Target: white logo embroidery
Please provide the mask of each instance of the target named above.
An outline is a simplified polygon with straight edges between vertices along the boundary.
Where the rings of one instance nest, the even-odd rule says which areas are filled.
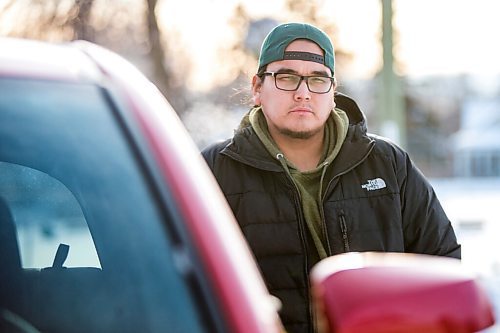
[[[369,181],[365,184],[364,184],[360,186],[368,191],[371,191],[385,188],[386,186],[386,184],[384,180],[380,178],[375,178],[377,179],[367,180]]]

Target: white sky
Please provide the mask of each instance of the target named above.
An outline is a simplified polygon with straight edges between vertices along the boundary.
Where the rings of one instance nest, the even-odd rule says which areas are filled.
[[[395,12],[394,23],[397,31],[395,51],[403,73],[412,76],[465,73],[490,74],[500,73],[500,48],[497,35],[500,31],[500,0],[394,0],[393,8]],[[177,30],[183,43],[190,49],[195,57],[199,72],[195,84],[200,89],[210,84],[210,79],[216,71],[213,67],[218,47],[233,38],[233,32],[228,28],[227,19],[239,2],[243,2],[247,11],[254,17],[270,16],[285,22],[282,0],[187,0],[177,1],[165,0],[159,13],[163,20],[164,28]],[[323,6],[323,15],[331,18],[338,30],[336,36],[331,36],[335,44],[354,54],[353,63],[344,71],[354,78],[369,78],[378,70],[381,61],[380,32],[381,9],[379,0],[318,0]]]

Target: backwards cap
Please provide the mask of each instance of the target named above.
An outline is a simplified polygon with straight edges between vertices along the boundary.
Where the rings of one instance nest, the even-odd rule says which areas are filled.
[[[286,60],[303,60],[317,62],[323,64],[331,69],[334,74],[334,51],[332,43],[330,39],[326,33],[316,27],[309,24],[299,23],[285,23],[277,26],[267,35],[262,45],[259,60],[259,71],[268,64],[275,61]],[[306,39],[315,43],[324,51],[324,55],[319,55],[307,52],[300,52],[292,51],[285,52],[286,47],[292,42],[298,39]]]

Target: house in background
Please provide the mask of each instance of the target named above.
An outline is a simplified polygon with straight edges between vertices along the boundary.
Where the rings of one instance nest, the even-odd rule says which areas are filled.
[[[451,139],[454,158],[454,174],[458,177],[500,177],[500,97],[473,97],[464,101],[461,116],[461,128]]]

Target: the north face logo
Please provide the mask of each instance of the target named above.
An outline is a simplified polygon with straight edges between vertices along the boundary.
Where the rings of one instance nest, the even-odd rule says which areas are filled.
[[[375,178],[377,179],[367,180],[369,181],[365,184],[364,184],[360,186],[368,191],[371,191],[385,188],[386,186],[386,184],[384,180],[380,178]]]

